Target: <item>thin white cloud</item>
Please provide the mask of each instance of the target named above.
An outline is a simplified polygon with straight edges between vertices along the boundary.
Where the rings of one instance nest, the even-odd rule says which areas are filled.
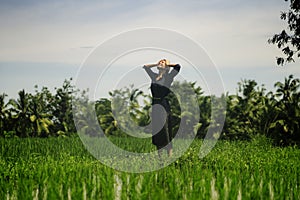
[[[90,49],[80,47],[93,46],[119,32],[140,27],[163,27],[181,32],[192,38],[205,48],[220,67],[262,65],[269,65],[273,60],[276,49],[267,44],[268,36],[280,29],[284,25],[279,18],[282,3],[272,3],[268,0],[264,3],[235,0],[227,1],[215,0],[210,2],[204,1],[188,1],[184,3],[178,0],[171,3],[167,1],[148,1],[145,5],[140,3],[131,5],[128,1],[109,1],[93,2],[89,4],[80,2],[48,2],[44,4],[39,4],[24,8],[17,8],[11,11],[1,12],[0,25],[2,29],[0,33],[0,61],[26,61],[79,63],[87,56]]]

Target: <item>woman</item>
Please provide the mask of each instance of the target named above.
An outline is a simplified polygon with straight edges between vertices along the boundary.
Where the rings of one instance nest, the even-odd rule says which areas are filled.
[[[172,144],[171,142],[172,138],[171,115],[171,111],[169,103],[166,97],[170,94],[170,87],[172,83],[174,78],[180,70],[181,66],[178,64],[170,64],[168,60],[162,59],[156,64],[152,64],[144,65],[143,67],[151,78],[151,91],[153,99],[152,100],[152,132],[153,134],[152,139],[152,143],[157,147],[159,156],[161,156],[162,151],[165,147],[170,157],[172,154]],[[157,67],[158,73],[153,72],[151,68]],[[169,74],[170,68],[173,68],[170,73]]]

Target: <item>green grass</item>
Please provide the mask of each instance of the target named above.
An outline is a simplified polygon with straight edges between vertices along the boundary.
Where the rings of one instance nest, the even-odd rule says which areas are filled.
[[[0,139],[0,199],[137,199],[268,199],[300,199],[300,150],[295,147],[280,148],[271,146],[265,138],[258,138],[250,142],[234,141],[219,141],[211,153],[201,160],[198,156],[202,141],[198,140],[194,141],[191,147],[183,156],[174,163],[158,171],[137,174],[133,173],[127,173],[114,170],[102,164],[90,155],[82,144],[80,138],[52,138],[44,139],[34,138],[20,139],[16,138],[10,139]],[[146,139],[141,142],[127,138],[112,138],[115,144],[130,150],[134,146],[141,151],[151,151],[155,149]]]

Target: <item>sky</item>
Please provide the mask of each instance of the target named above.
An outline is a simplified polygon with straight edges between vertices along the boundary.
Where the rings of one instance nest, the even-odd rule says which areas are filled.
[[[133,1],[129,0],[101,1],[64,1],[48,0],[40,1],[32,0],[26,1],[13,0],[9,1],[0,1],[0,93],[6,93],[11,98],[16,98],[18,93],[22,88],[29,92],[34,92],[34,85],[45,86],[52,90],[55,87],[60,87],[65,79],[76,78],[82,67],[92,53],[102,44],[118,35],[133,30],[152,27],[173,31],[189,38],[200,46],[219,73],[225,91],[236,93],[237,83],[243,79],[255,79],[259,85],[264,84],[267,89],[271,90],[276,81],[283,81],[285,77],[292,74],[299,79],[300,71],[299,61],[282,67],[276,65],[275,57],[283,55],[275,46],[267,43],[268,38],[286,28],[286,23],[280,19],[280,12],[288,9],[288,3],[282,0],[251,0],[216,0],[204,1],[200,0],[172,1],[157,0]],[[144,52],[129,54],[118,60],[115,64],[105,75],[101,83],[100,91],[95,91],[97,98],[107,96],[107,92],[116,87],[112,86],[115,82],[122,82],[122,75],[119,69],[138,72],[132,76],[137,76],[148,81],[139,66],[143,63],[156,62],[160,59],[158,52],[147,54],[146,49]],[[196,77],[187,62],[174,55],[161,53],[161,57],[166,56],[172,61],[182,64],[182,74],[185,80],[198,82],[201,87],[205,88],[205,79],[211,76]],[[131,78],[127,79],[126,85],[130,83]],[[142,82],[139,87],[147,87]],[[223,93],[221,89],[215,93]],[[100,54],[98,62],[102,59]],[[210,71],[215,74],[215,69]]]

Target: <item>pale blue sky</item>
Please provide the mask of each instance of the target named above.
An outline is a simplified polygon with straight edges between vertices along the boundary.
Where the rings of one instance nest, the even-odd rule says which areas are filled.
[[[242,79],[254,79],[260,84],[265,84],[267,88],[271,89],[276,81],[281,81],[291,73],[300,78],[300,69],[299,62],[282,67],[276,67],[275,57],[282,54],[275,46],[267,44],[267,39],[287,26],[279,17],[280,11],[288,9],[288,3],[282,0],[255,0],[251,1],[243,0],[218,0],[204,1],[200,0],[174,1],[149,0],[143,1],[132,1],[128,0],[106,1],[21,1],[11,0],[13,1],[0,1],[0,93],[5,92],[11,97],[15,97],[20,89],[24,89],[32,93],[34,85],[45,86],[51,89],[61,85],[64,79],[76,76],[78,68],[93,48],[102,42],[121,32],[144,27],[158,27],[176,31],[191,38],[203,47],[220,71],[224,84],[225,90],[234,93],[238,82]],[[112,73],[112,79],[118,78]],[[148,60],[138,62],[150,62]]]

